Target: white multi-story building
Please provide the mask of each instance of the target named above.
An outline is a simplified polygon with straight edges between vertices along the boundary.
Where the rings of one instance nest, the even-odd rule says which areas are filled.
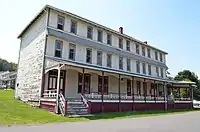
[[[68,105],[57,100],[75,101],[73,99],[82,98],[83,103],[89,110],[92,113],[103,111],[108,112],[115,111],[138,110],[143,109],[143,103],[150,108],[162,109],[167,108],[166,102],[168,93],[168,88],[177,87],[185,87],[187,91],[191,83],[169,81],[166,77],[166,69],[167,71],[166,58],[167,52],[159,49],[148,44],[147,41],[140,41],[123,33],[123,28],[121,27],[116,31],[71,13],[56,8],[48,5],[46,5],[26,27],[18,37],[21,39],[18,68],[18,72],[16,84],[16,92],[15,96],[24,101],[40,101],[41,107],[48,104],[49,100],[57,105],[56,110],[58,111],[59,104],[62,106]]]

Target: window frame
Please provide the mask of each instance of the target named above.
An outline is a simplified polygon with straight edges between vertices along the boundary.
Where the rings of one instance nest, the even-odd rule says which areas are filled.
[[[112,54],[107,53],[107,62],[106,66],[111,68],[112,66]],[[109,58],[111,59],[108,59]]]
[[[152,71],[151,66],[152,65],[148,64],[148,75],[152,75]]]
[[[69,43],[69,50],[68,59],[73,60],[75,60],[76,56],[76,45],[75,44]],[[74,53],[73,54],[73,58],[70,58],[71,54],[71,50],[73,47]]]
[[[163,57],[162,53],[159,53],[160,57],[160,61],[163,62]]]
[[[155,51],[155,60],[158,60],[158,53],[159,52]]]
[[[151,58],[151,50],[152,49],[148,48],[147,49],[148,58]]]
[[[63,45],[63,41],[59,40],[55,40],[55,49],[54,56],[60,58],[62,58]],[[56,51],[59,51],[60,52],[60,56],[56,56]],[[60,43],[60,49],[57,48],[57,44]]]
[[[93,27],[89,26],[87,26],[87,38],[89,39],[93,39]],[[91,35],[90,33],[91,37],[89,37],[89,36],[89,29],[91,29]]]
[[[161,67],[160,69],[161,77],[164,78],[164,69]]]
[[[159,77],[159,67],[156,67],[156,76]]]
[[[127,58],[127,71],[131,71],[131,59],[129,58]]]
[[[86,48],[86,63],[92,64],[92,49],[90,48]],[[87,59],[88,61],[88,57],[90,57],[90,61],[88,63]],[[90,56],[88,56],[88,51],[90,51]]]
[[[130,52],[130,41],[128,40],[126,40],[126,50]]]
[[[77,34],[77,21],[71,20],[70,33]],[[75,24],[74,30],[75,30],[73,33],[73,29],[72,25]]]
[[[122,70],[123,70],[123,57],[121,56],[119,56],[119,69]]]
[[[97,65],[102,66],[102,60],[103,52],[101,51],[97,51]],[[98,53],[100,53],[100,57],[99,59]]]
[[[140,48],[139,44],[136,44],[136,54],[140,55]]]
[[[140,61],[136,61],[136,73],[140,73]]]
[[[109,33],[107,33],[107,43],[108,45],[112,45],[112,35]],[[109,36],[109,37],[108,38],[108,36]],[[109,38],[111,39],[108,39]],[[109,44],[109,42],[110,42],[110,43]]]
[[[142,46],[142,56],[146,56],[145,50],[145,46]]]
[[[57,16],[57,29],[62,30],[64,30],[65,22],[65,17],[60,15]],[[61,23],[59,22],[59,18],[63,19],[63,23]],[[62,29],[58,28],[59,26],[58,25],[62,25]]]
[[[97,31],[97,41],[99,42],[103,42],[103,31],[99,29]],[[101,35],[101,36],[98,35],[102,34]]]
[[[142,70],[143,68],[142,73],[145,74],[146,74],[146,63],[143,62],[142,65]]]
[[[123,38],[119,37],[118,42],[120,50],[121,49],[123,49]]]

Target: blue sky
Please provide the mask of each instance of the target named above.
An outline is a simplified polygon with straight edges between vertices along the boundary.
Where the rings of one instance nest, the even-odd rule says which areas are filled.
[[[22,0],[8,0],[4,1],[1,1],[0,16],[1,16],[0,27],[1,30],[0,35],[1,46],[0,51],[0,57],[17,63],[20,40],[17,40],[17,36],[28,23],[45,4],[49,4],[76,14],[111,28],[117,30],[120,26],[124,26],[124,33],[143,41],[148,41],[148,44],[159,48],[168,52],[167,59],[167,64],[172,75],[175,75],[179,71],[186,69],[193,70],[196,74],[200,75],[200,62],[198,58],[200,55],[200,43],[199,39],[200,31],[200,1],[196,0],[36,0],[32,1]]]

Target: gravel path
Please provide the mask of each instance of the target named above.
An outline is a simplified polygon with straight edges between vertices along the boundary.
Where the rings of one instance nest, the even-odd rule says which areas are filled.
[[[79,132],[83,131],[84,132],[200,132],[200,112],[187,112],[189,113],[179,114],[167,115],[163,116],[147,117],[128,119],[110,120],[99,120],[86,122],[68,123],[63,123],[51,124],[32,126],[20,126],[4,127],[0,127],[0,132]]]

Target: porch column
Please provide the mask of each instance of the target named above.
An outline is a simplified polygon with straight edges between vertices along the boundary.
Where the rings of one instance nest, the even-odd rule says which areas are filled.
[[[121,77],[119,73],[118,86],[118,92],[119,100],[118,109],[119,113],[121,110],[121,105],[120,107],[121,100],[120,89]]]
[[[82,92],[80,93],[84,94],[85,92],[85,68],[83,68],[82,77]]]
[[[56,102],[56,112],[58,115],[59,111],[59,100],[60,86],[60,72],[61,68],[59,64],[58,71],[57,84],[57,89]]]
[[[143,84],[143,89],[144,95],[143,93],[144,96],[144,100],[146,104],[146,102],[147,90],[146,79],[144,79]]]
[[[156,103],[156,84],[154,79],[154,100]]]
[[[165,81],[163,87],[164,94],[164,98],[165,106],[165,110],[167,110],[167,89]]]
[[[102,102],[101,107],[101,112],[104,112],[104,105],[103,101],[104,91],[104,71],[102,71],[102,80],[101,84],[102,82],[101,93],[101,98]]]
[[[191,98],[193,102],[193,97],[194,99],[193,95],[194,97],[193,92],[193,85],[191,88]]]
[[[134,77],[132,77],[131,84],[132,97],[133,102],[132,107],[133,112],[135,108],[134,107]]]
[[[178,92],[179,92],[179,101],[181,97],[181,92],[180,94],[181,90],[180,89],[181,89],[180,87]]]

